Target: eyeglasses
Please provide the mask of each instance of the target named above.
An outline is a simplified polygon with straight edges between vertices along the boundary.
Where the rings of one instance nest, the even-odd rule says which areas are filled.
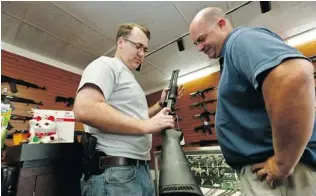
[[[148,52],[148,48],[146,47],[144,47],[144,45],[140,43],[137,43],[128,39],[124,38],[123,37],[124,40],[129,42],[133,44],[136,48],[138,51],[144,50],[142,51],[146,54]]]

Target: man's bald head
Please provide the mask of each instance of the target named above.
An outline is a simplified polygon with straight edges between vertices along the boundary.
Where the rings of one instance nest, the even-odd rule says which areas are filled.
[[[197,46],[199,51],[203,52],[209,56],[209,58],[218,58],[220,54],[223,44],[226,38],[233,29],[228,19],[225,18],[226,14],[219,8],[213,7],[209,7],[201,10],[197,14],[192,21],[190,25],[190,37]]]
[[[226,14],[224,13],[222,9],[214,7],[207,7],[209,8],[205,8],[198,12],[196,16],[194,18],[191,24],[197,22],[205,22],[209,24],[213,23],[219,19],[221,18],[225,18]]]

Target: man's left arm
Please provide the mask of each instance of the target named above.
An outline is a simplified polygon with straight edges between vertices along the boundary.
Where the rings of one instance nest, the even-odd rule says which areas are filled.
[[[154,105],[148,108],[149,117],[151,118],[151,117],[155,115],[162,110],[163,107],[160,106],[159,101],[158,102],[154,104]]]
[[[244,31],[235,37],[229,52],[236,72],[242,77],[247,79],[257,91],[262,93],[264,99],[266,110],[270,120],[272,131],[274,155],[264,162],[252,165],[252,170],[260,177],[265,177],[269,183],[275,180],[287,177],[291,172],[300,159],[309,140],[312,134],[315,116],[314,106],[315,102],[315,96],[313,72],[313,65],[299,51],[285,44],[281,38],[267,30],[257,28]]]
[[[152,106],[148,108],[148,113],[150,118],[155,115],[163,109],[163,102],[165,101],[167,94],[169,90],[169,88],[164,88],[161,94],[161,97],[159,101]],[[179,99],[183,96],[183,92],[184,90],[183,85],[179,85],[181,86],[178,86],[177,93],[177,99]]]
[[[299,161],[307,144],[311,137],[313,129],[315,116],[314,106],[315,104],[315,88],[313,74],[314,69],[312,64],[308,61],[304,59],[296,59],[288,59],[276,67],[266,76],[262,84],[262,91],[265,102],[266,109],[270,119],[271,123],[273,138],[273,144],[275,153],[273,158],[278,167],[281,177],[285,177],[289,175]]]

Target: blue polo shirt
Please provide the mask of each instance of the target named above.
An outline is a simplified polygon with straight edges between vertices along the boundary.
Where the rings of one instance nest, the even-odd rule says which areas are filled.
[[[262,75],[278,65],[288,58],[307,58],[295,49],[285,44],[279,36],[272,32],[264,28],[252,27],[241,27],[236,29],[229,35],[224,44],[221,55],[224,59],[218,90],[218,96],[216,118],[216,123],[217,137],[221,147],[224,156],[228,164],[234,168],[239,169],[243,166],[264,161],[274,155],[273,148],[271,124],[266,110],[263,96],[261,91]],[[301,159],[302,162],[316,167],[316,126],[314,126],[313,134],[305,151]],[[291,97],[298,100],[299,102],[299,97]]]

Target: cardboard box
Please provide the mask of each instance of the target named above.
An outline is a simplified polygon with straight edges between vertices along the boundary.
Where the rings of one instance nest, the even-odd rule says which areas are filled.
[[[34,109],[33,119],[30,122],[30,132],[29,143],[74,143],[74,138],[75,120],[73,111],[48,110]]]

